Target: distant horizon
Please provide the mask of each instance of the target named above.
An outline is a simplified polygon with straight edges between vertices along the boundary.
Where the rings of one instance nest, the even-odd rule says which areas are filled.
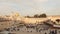
[[[48,16],[60,16],[60,15],[49,15],[45,13],[40,13],[42,14],[46,14]],[[33,16],[37,14],[31,15],[22,15],[19,13],[20,16]],[[0,14],[1,15],[11,15],[12,14],[13,16],[13,13],[8,13],[10,14]],[[14,13],[16,13],[15,11]],[[40,15],[39,13],[38,15]],[[17,13],[18,13],[18,12],[17,11]]]

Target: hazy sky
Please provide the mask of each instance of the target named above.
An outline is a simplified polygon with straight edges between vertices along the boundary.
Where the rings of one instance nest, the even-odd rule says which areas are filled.
[[[60,0],[0,0],[0,14],[3,15],[10,14],[12,12],[18,12],[22,15],[31,15],[38,14],[45,13],[49,15],[60,15]]]

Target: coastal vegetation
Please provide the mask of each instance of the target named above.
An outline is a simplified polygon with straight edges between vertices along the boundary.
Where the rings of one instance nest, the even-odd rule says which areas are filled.
[[[30,15],[24,17],[31,18],[46,18],[48,16],[44,13],[39,15],[37,14],[36,14],[33,16],[28,16]]]

